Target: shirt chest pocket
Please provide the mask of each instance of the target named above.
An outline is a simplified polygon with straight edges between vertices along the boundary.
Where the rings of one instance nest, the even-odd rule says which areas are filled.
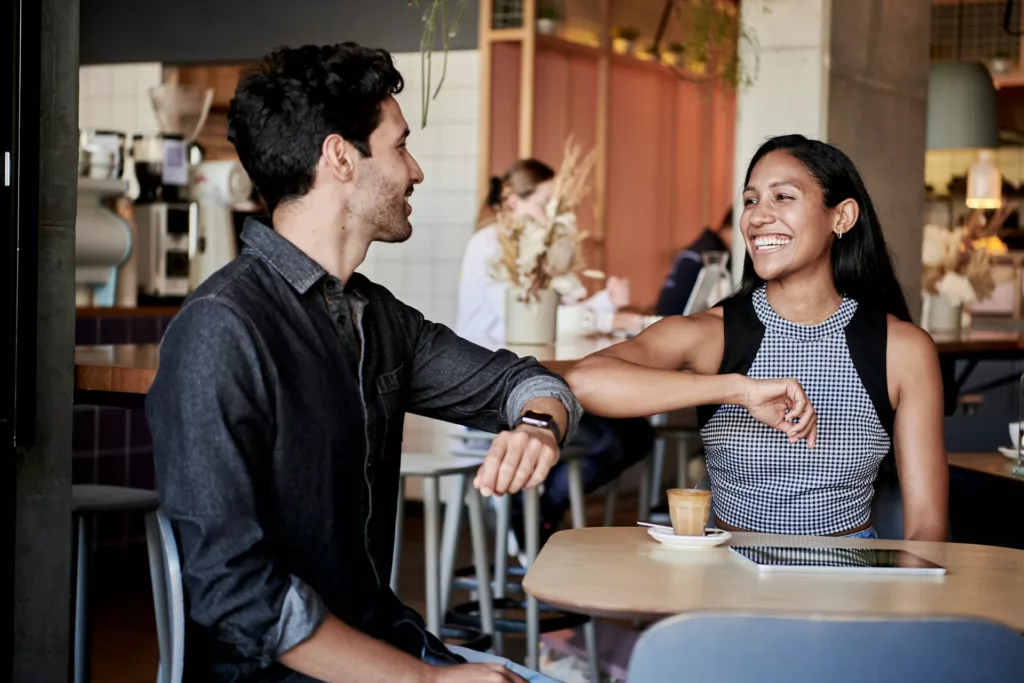
[[[378,375],[375,382],[376,386],[379,411],[379,426],[383,446],[382,451],[385,459],[400,458],[404,424],[404,386],[405,382],[404,364],[391,371]]]

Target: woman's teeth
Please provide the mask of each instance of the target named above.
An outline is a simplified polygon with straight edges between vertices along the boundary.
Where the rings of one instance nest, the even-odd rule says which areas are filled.
[[[778,249],[790,242],[790,238],[783,236],[766,236],[762,237],[758,237],[754,239],[754,245],[758,251],[770,251]]]

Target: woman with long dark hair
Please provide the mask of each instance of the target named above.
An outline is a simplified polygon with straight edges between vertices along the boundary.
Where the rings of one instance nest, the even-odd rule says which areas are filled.
[[[930,337],[913,324],[890,259],[878,218],[859,173],[848,157],[835,147],[794,134],[770,139],[755,153],[746,173],[740,229],[747,249],[741,285],[732,297],[702,314],[665,318],[635,338],[585,358],[566,377],[588,413],[616,417],[648,415],[697,406],[713,495],[715,522],[720,528],[792,534],[875,537],[871,507],[879,465],[894,451],[903,501],[903,534],[906,539],[944,541],[947,537],[948,468],[944,447],[942,385],[936,349]]]

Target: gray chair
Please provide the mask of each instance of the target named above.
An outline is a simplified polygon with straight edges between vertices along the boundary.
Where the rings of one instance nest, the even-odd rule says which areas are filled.
[[[183,683],[184,648],[186,613],[181,563],[177,541],[170,522],[161,509],[146,516],[147,536],[149,543],[151,575],[154,591],[154,601],[161,661],[158,677],[158,683]]]
[[[72,490],[72,518],[74,529],[75,569],[74,636],[74,672],[73,679],[75,683],[87,683],[91,677],[91,578],[95,520],[98,515],[116,512],[139,512],[152,515],[159,503],[157,491],[126,487],[95,485],[73,485]],[[151,552],[150,557],[151,575],[160,568],[160,562],[155,563]],[[151,547],[156,540],[147,524],[147,542]],[[163,663],[167,652],[161,644],[160,657]],[[154,596],[158,589],[154,583]]]
[[[675,616],[659,623],[641,636],[630,659],[628,683],[644,683],[684,679],[690,683],[848,683],[907,683],[914,680],[932,683],[1019,683],[1024,675],[1024,637],[1005,626],[982,620],[920,617],[904,619],[806,615],[777,615],[697,612]]]

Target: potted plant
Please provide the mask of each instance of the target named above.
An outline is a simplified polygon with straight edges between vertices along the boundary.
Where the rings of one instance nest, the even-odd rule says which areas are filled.
[[[684,56],[685,48],[683,44],[678,42],[674,42],[669,44],[666,51],[662,55],[662,61],[667,64],[679,67],[683,66],[684,62]]]
[[[615,29],[613,45],[616,51],[622,54],[632,54],[635,48],[636,42],[640,36],[640,32],[637,28],[630,26],[625,26]]]
[[[924,294],[922,317],[922,326],[932,332],[959,333],[964,309],[992,295],[995,285],[990,260],[991,255],[1006,253],[1007,247],[995,234],[1016,207],[1008,204],[998,211],[989,221],[982,210],[973,211],[967,218],[964,225],[953,229],[932,225],[925,225],[922,246],[922,278]]]
[[[595,162],[594,152],[582,157],[580,147],[570,139],[566,144],[562,165],[555,177],[553,194],[545,209],[543,219],[531,217],[514,218],[508,214],[499,215],[498,227],[500,250],[499,258],[491,265],[491,276],[495,281],[507,283],[506,302],[506,343],[512,345],[545,346],[555,342],[558,305],[562,297],[580,298],[587,293],[578,276],[583,266],[581,245],[586,235],[579,230],[575,213],[580,201],[589,191],[589,178]]]
[[[557,5],[553,2],[549,1],[540,4],[537,9],[537,18],[536,25],[538,33],[544,35],[557,35],[562,17]]]

